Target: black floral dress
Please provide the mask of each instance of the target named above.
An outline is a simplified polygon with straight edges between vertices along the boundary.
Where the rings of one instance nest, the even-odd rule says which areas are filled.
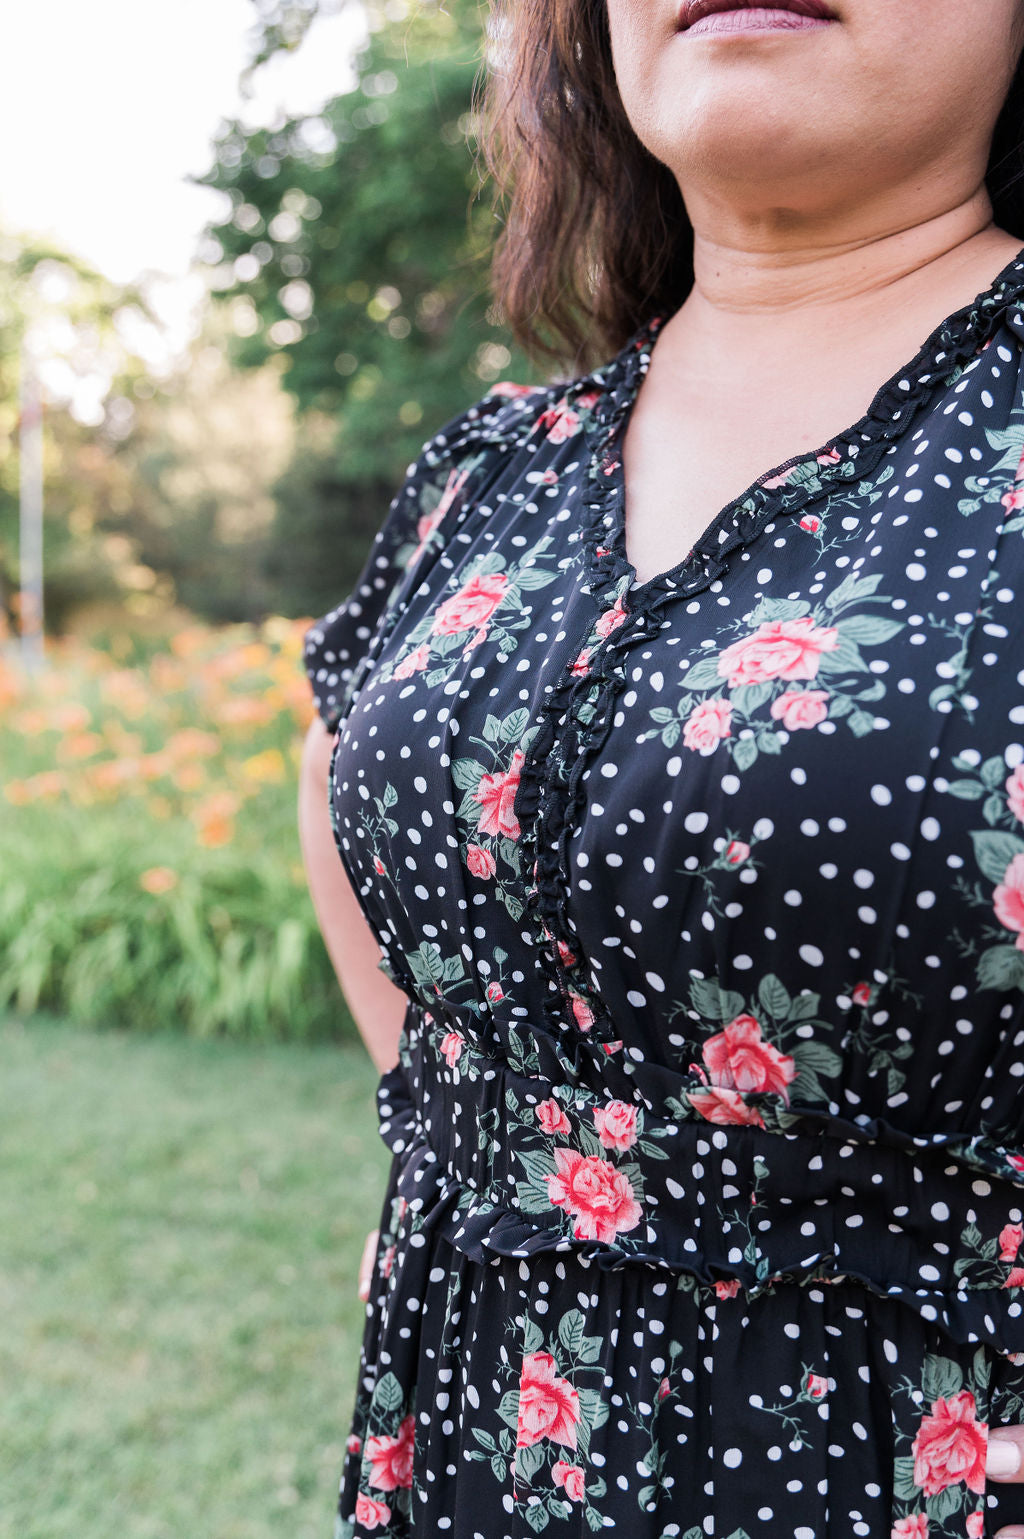
[[[987,1427],[1024,1416],[1024,251],[974,303],[945,320],[848,433],[766,474],[724,509],[675,568],[640,584],[625,557],[620,437],[658,337],[653,321],[607,366],[565,388],[500,387],[429,442],[399,493],[354,595],[309,629],[306,658],[319,712],[336,737],[329,786],[335,841],[393,979],[409,997],[398,1066],[380,1081],[380,1129],[393,1154],[336,1535],[513,1539],[550,1529],[553,1539],[622,1528],[636,1539],[977,1539],[995,1526],[983,1479]],[[1006,1487],[1000,1522],[1024,1516]]]

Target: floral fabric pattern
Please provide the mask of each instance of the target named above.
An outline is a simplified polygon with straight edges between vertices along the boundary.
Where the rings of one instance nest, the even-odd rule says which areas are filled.
[[[380,1130],[393,1155],[336,1520],[336,1539],[515,1539],[623,1528],[644,1539],[976,1539],[1024,1515],[1014,1488],[985,1489],[988,1429],[1024,1416],[1024,252],[974,302],[946,319],[844,435],[764,475],[718,514],[681,563],[641,584],[628,561],[621,438],[660,332],[653,320],[605,368],[558,388],[500,387],[431,440],[407,475],[353,595],[309,629],[306,661],[317,707],[334,740],[327,794],[337,851],[408,1008],[396,1065],[379,1082]]]

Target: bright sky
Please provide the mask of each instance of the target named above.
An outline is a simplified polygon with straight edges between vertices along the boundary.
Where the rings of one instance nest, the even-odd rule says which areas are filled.
[[[0,82],[0,225],[11,231],[49,235],[113,279],[127,282],[152,269],[180,280],[163,288],[167,318],[195,295],[195,284],[183,283],[204,221],[217,213],[222,201],[210,190],[187,185],[185,175],[203,172],[211,162],[210,145],[221,118],[239,116],[255,124],[272,122],[278,109],[294,114],[316,111],[328,97],[351,87],[350,57],[362,25],[359,1],[317,23],[300,50],[267,66],[255,78],[253,100],[241,101],[237,77],[249,58],[247,39],[256,15],[252,0],[33,0],[3,6],[3,65]]]

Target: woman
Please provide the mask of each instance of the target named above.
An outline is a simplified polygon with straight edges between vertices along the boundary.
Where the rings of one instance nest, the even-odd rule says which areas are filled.
[[[373,1267],[359,1395],[339,1505],[338,1535],[576,1535],[624,1525],[645,1539],[909,1539],[1024,1532],[1014,1479],[1024,1441],[1024,1036],[1024,620],[1024,197],[1012,187],[1022,126],[1022,0],[794,0],[787,11],[660,0],[507,0],[496,32],[495,137],[515,182],[498,286],[522,335],[613,361],[563,387],[500,388],[433,439],[407,477],[353,597],[308,632],[308,664],[319,712],[306,749],[301,821],[311,886],[331,953],[381,1076],[381,1129],[395,1156]]]

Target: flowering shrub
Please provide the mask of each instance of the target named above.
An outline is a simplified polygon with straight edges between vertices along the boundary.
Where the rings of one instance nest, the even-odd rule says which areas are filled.
[[[301,664],[301,639],[308,621],[271,618],[259,626],[181,628],[148,657],[124,640],[105,650],[73,639],[51,643],[45,670],[27,675],[12,657],[0,660],[0,1005],[54,1009],[83,1021],[277,1038],[336,1035],[348,1029],[348,1019],[315,922],[301,863],[296,822],[297,771],[302,733],[313,711]]]

